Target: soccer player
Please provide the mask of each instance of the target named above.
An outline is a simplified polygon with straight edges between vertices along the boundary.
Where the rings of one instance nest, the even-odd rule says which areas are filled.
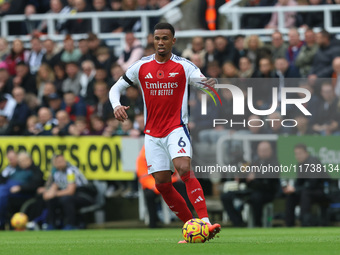
[[[209,240],[222,230],[219,224],[212,225],[209,220],[204,196],[202,188],[191,169],[191,143],[187,127],[188,119],[188,84],[201,86],[194,81],[203,81],[210,85],[215,84],[212,79],[207,80],[196,66],[188,60],[172,54],[172,48],[176,41],[173,25],[166,23],[158,23],[154,29],[154,46],[156,50],[155,54],[145,57],[131,65],[126,72],[112,87],[109,94],[115,117],[122,122],[128,119],[126,111],[130,107],[120,105],[120,96],[122,91],[130,86],[140,86],[144,100],[145,142],[145,148],[149,174],[152,174],[155,179],[156,187],[169,207],[184,223],[193,217],[184,199],[176,190],[172,184],[170,177],[175,167],[185,184],[188,196],[199,217],[209,225]]]

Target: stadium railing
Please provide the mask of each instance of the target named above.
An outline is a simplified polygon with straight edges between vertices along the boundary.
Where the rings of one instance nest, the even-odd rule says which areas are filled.
[[[47,20],[47,34],[42,36],[42,39],[49,38],[55,41],[62,41],[65,35],[57,34],[54,28],[54,21],[61,19],[91,19],[93,33],[97,34],[100,39],[107,40],[111,40],[111,45],[119,47],[119,50],[123,49],[125,42],[124,37],[124,33],[100,33],[100,19],[111,18],[130,18],[137,17],[141,19],[141,32],[137,32],[135,36],[141,39],[145,46],[147,36],[149,33],[149,18],[154,17],[159,17],[163,16],[170,11],[180,6],[186,0],[174,0],[163,8],[153,11],[132,11],[110,12],[91,12],[71,14],[35,14],[28,17],[24,15],[8,15],[1,18],[1,36],[6,38],[8,41],[12,41],[18,37],[17,35],[9,35],[8,26],[8,22]],[[340,5],[299,6],[292,7],[288,6],[278,8],[276,7],[242,7],[238,6],[240,0],[234,0],[225,4],[219,8],[220,14],[225,15],[228,20],[231,24],[231,29],[211,31],[197,29],[193,30],[186,30],[176,31],[176,38],[190,38],[195,36],[212,37],[217,35],[230,36],[234,36],[240,34],[247,35],[258,34],[264,41],[268,41],[274,29],[241,29],[240,22],[242,14],[278,13],[278,30],[286,35],[289,29],[284,28],[284,12],[324,12],[324,28],[331,33],[340,33],[340,27],[336,27],[332,26],[332,12],[336,11],[340,11]],[[28,42],[31,37],[30,35],[18,36],[23,42]],[[73,37],[76,40],[86,37],[86,34],[74,34]]]
[[[263,134],[259,135],[249,134],[239,134],[235,133],[237,134],[230,134],[222,136],[217,140],[216,149],[216,160],[217,164],[222,165],[226,164],[225,163],[225,159],[227,154],[226,150],[225,143],[229,141],[241,141],[243,144],[243,151],[244,159],[249,162],[251,162],[251,157],[252,153],[251,142],[260,141],[277,141],[278,137],[278,135],[270,134]]]

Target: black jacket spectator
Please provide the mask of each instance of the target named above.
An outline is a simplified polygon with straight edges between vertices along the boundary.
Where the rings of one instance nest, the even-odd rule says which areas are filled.
[[[319,46],[319,50],[316,53],[314,57],[312,68],[310,74],[313,74],[320,78],[330,78],[332,75],[333,71],[332,67],[332,63],[333,59],[337,56],[340,56],[340,46],[338,41],[336,40],[331,40],[330,36],[328,32],[323,30],[317,34],[317,42]]]

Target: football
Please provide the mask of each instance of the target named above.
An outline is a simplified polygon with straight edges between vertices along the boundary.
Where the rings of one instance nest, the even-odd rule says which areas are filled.
[[[18,212],[13,215],[11,219],[11,223],[12,227],[16,229],[17,230],[24,230],[26,227],[27,221],[28,223],[28,218],[26,214],[24,213]]]
[[[184,225],[182,229],[182,233],[185,240],[189,243],[204,243],[207,239],[209,236],[209,228],[207,224],[208,223],[206,223],[200,219],[195,219],[195,218],[187,221]]]

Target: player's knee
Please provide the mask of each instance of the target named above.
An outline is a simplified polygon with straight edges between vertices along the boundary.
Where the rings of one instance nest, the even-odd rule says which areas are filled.
[[[178,172],[180,176],[182,176],[190,171],[190,163],[186,162],[181,162],[179,163],[175,166],[175,167]]]

